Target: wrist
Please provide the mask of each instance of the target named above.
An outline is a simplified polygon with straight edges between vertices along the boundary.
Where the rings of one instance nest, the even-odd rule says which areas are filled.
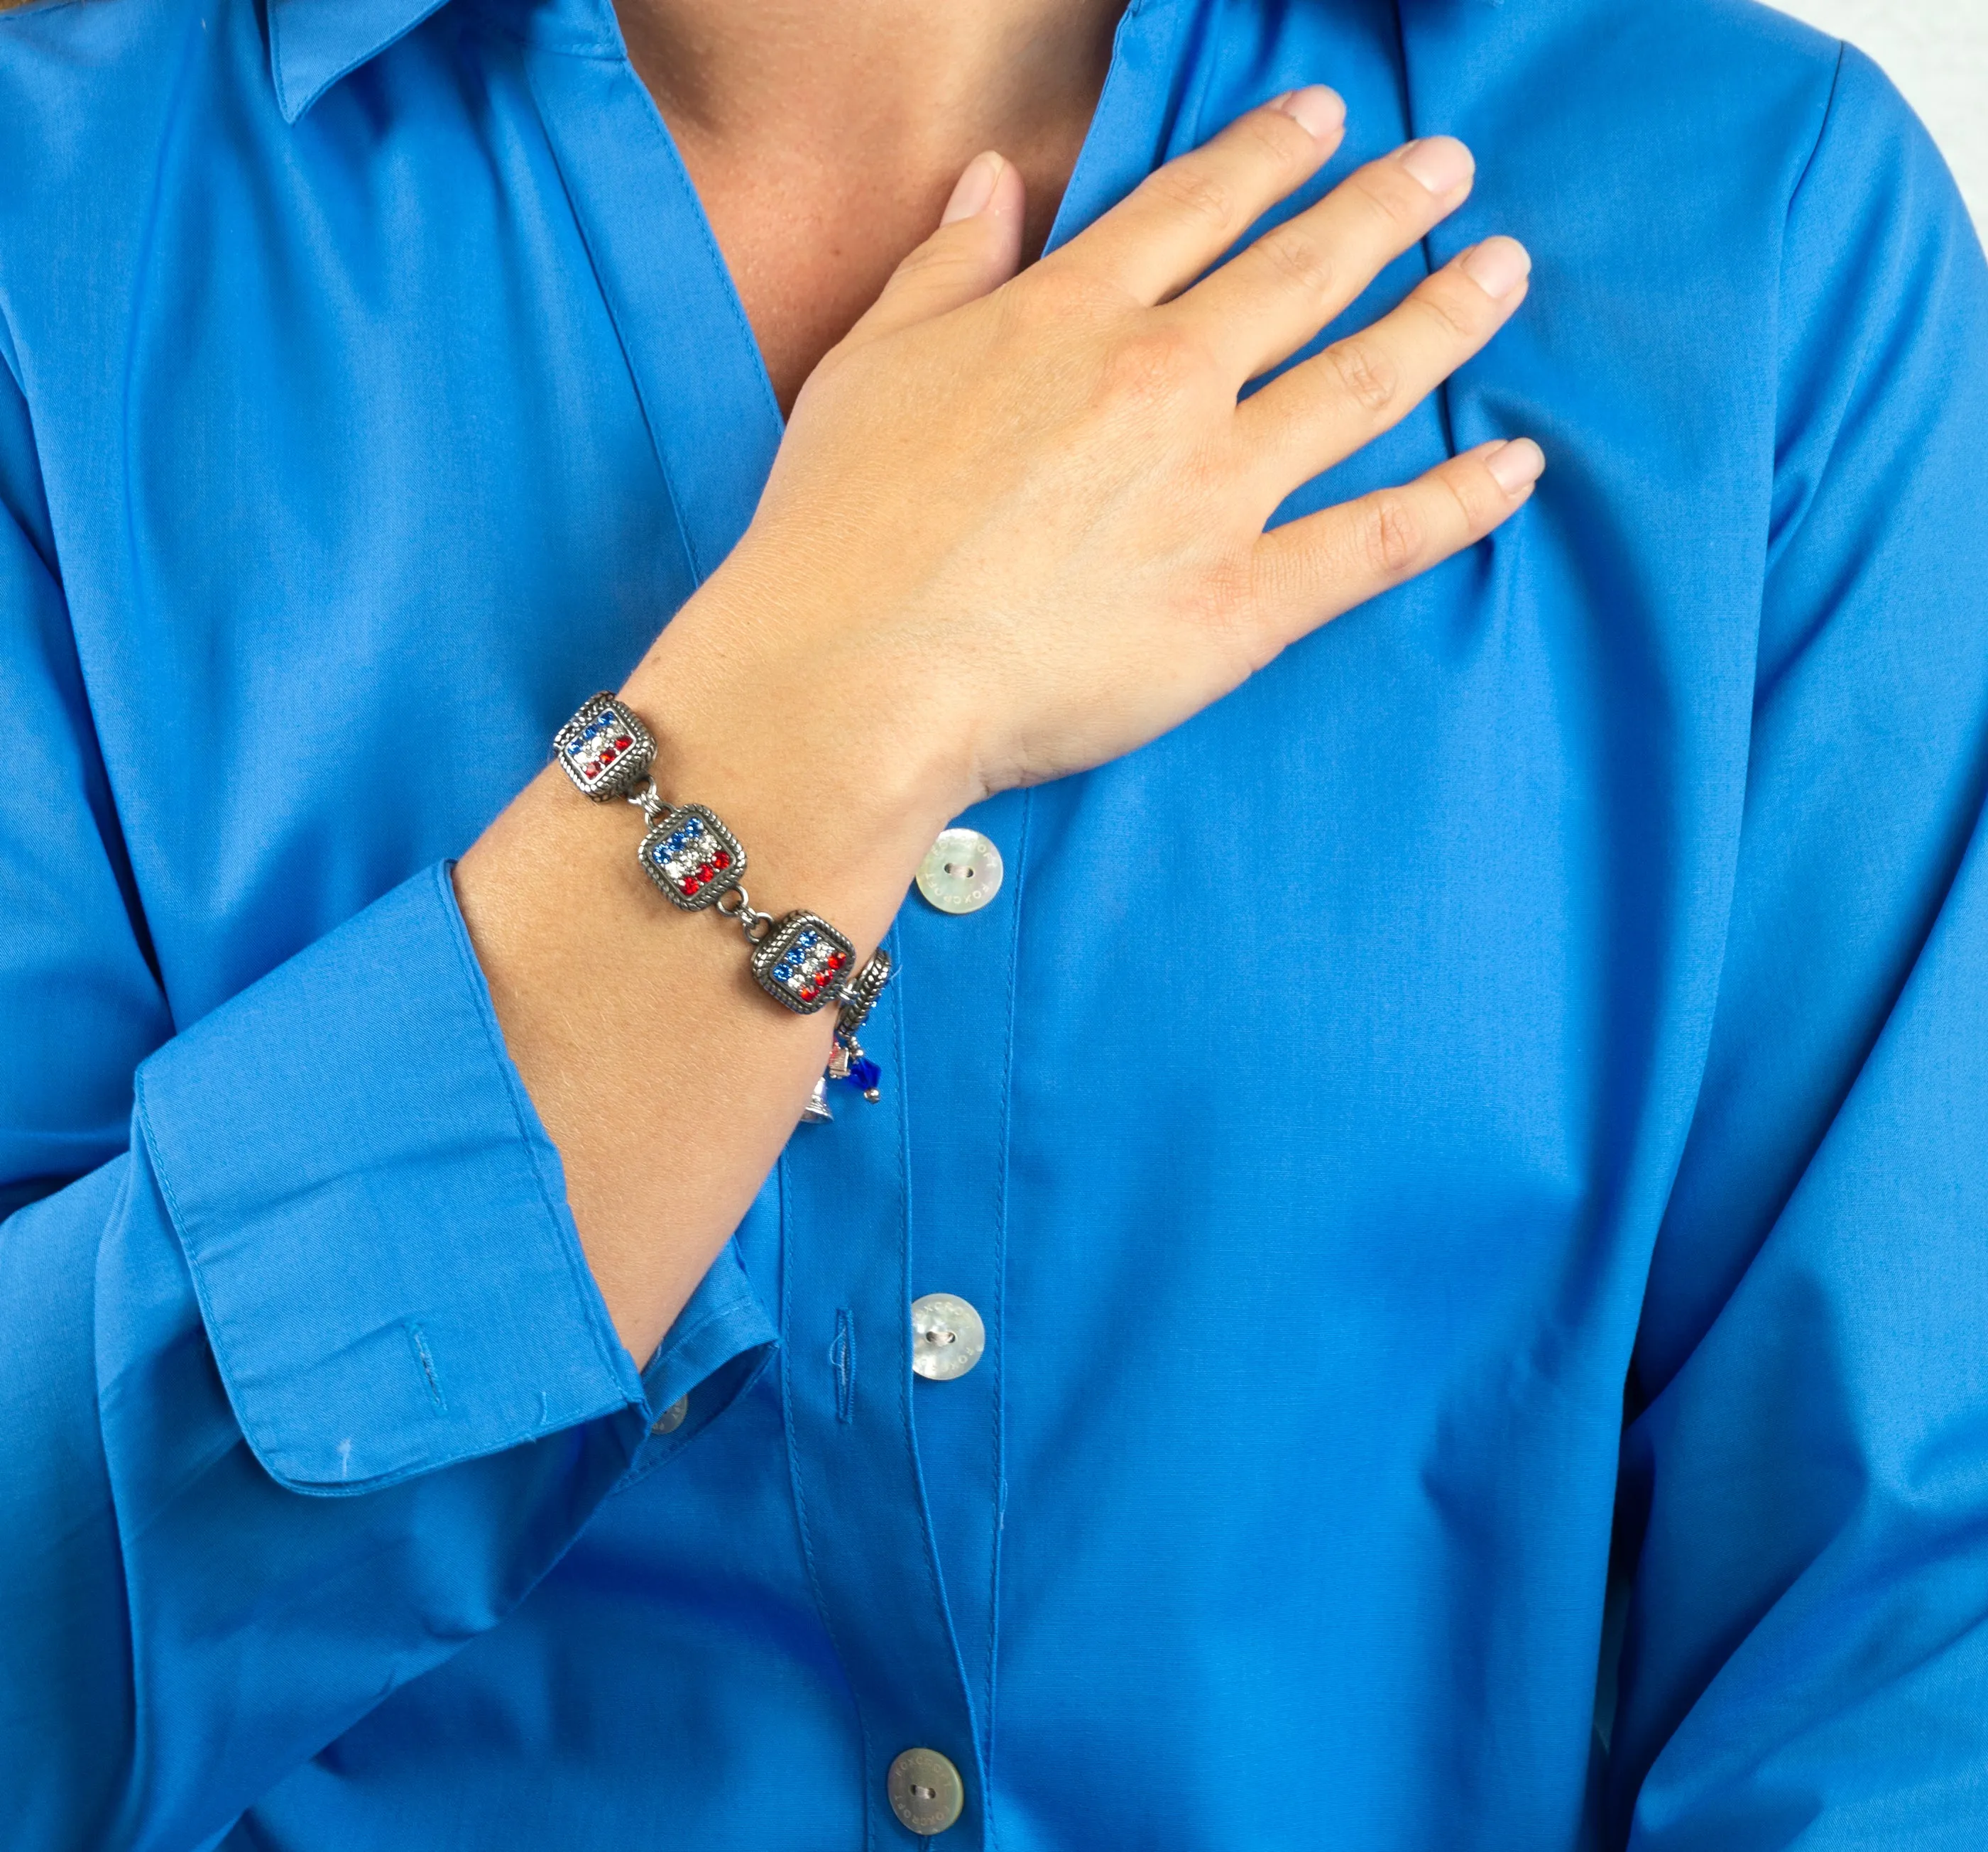
[[[971,801],[962,766],[925,725],[892,724],[904,705],[868,699],[872,690],[854,647],[835,644],[800,651],[767,647],[769,626],[733,588],[715,578],[679,612],[624,685],[621,696],[656,735],[655,785],[670,802],[705,803],[743,840],[752,859],[753,904],[776,913],[803,906],[824,914],[867,948],[887,929],[919,860],[940,829]]]

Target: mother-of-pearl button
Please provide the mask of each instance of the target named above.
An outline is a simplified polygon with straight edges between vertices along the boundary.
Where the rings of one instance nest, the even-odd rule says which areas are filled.
[[[956,1296],[941,1293],[921,1296],[911,1306],[913,1342],[912,1367],[916,1374],[929,1380],[948,1381],[964,1375],[975,1367],[985,1350],[986,1337],[983,1321],[972,1305]]]
[[[958,915],[969,913],[984,907],[999,891],[1003,878],[1002,858],[991,840],[977,830],[951,827],[940,833],[920,866],[915,883],[924,897],[939,911]]]
[[[950,1759],[938,1752],[921,1747],[907,1749],[894,1759],[887,1773],[887,1793],[891,1807],[901,1823],[912,1833],[929,1838],[942,1833],[958,1820],[963,1811],[964,1785],[958,1769]]]

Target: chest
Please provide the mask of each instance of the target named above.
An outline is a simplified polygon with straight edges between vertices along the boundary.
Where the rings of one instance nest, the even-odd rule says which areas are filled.
[[[962,921],[909,904],[900,922],[901,1069],[931,1108],[911,1167],[934,1202],[970,1174],[991,1201],[1009,1174],[1059,1215],[1094,1200],[1133,1225],[1252,1216],[1298,1243],[1328,1204],[1334,1223],[1426,1232],[1373,1260],[1375,1303],[1412,1293],[1435,1243],[1467,1282],[1514,1227],[1574,1228],[1613,1167],[1638,1161],[1605,1135],[1685,1009],[1671,978],[1712,918],[1721,840],[1744,767],[1744,709],[1725,703],[1746,631],[1707,615],[1744,574],[1710,556],[1652,560],[1594,485],[1625,471],[1648,484],[1660,446],[1625,444],[1619,409],[1568,407],[1572,346],[1518,328],[1483,363],[1294,502],[1291,512],[1401,480],[1509,421],[1550,431],[1555,468],[1533,507],[1490,543],[1311,637],[1188,726],[1091,776],[999,799],[976,819],[1010,870],[998,902]],[[477,120],[424,117],[326,182],[308,171],[368,102],[362,86],[334,92],[275,154],[204,141],[161,181],[161,248],[130,370],[128,498],[130,594],[77,609],[77,633],[148,926],[176,1013],[198,1016],[426,863],[459,852],[539,766],[553,728],[592,690],[615,684],[747,524],[780,434],[776,368],[808,347],[776,306],[816,286],[853,290],[904,235],[756,269],[752,192],[697,181],[627,64],[491,46]],[[1067,230],[1281,75],[1273,48],[1156,114],[1152,97],[1108,86],[1063,209]],[[1328,179],[1406,133],[1400,93],[1379,41],[1341,57],[1358,132]],[[1364,321],[1400,299],[1430,261],[1417,250],[1387,272],[1348,319]],[[1182,1305],[1207,1286],[1182,1255]]]
[[[1076,107],[1006,132],[993,124],[984,135],[966,119],[902,143],[808,131],[806,118],[783,136],[715,136],[668,104],[665,91],[659,99],[675,146],[782,411],[789,411],[807,375],[876,300],[899,263],[936,229],[955,180],[984,141],[996,140],[1023,174],[1026,201],[1022,242],[1025,261],[1040,253],[1082,144],[1094,92],[1080,92]],[[826,90],[808,97],[815,125],[833,123],[842,100]]]
[[[830,164],[800,150],[734,151],[686,132],[677,135],[678,147],[779,407],[789,411],[809,373],[877,298],[896,265],[935,226],[946,195],[944,178],[871,162]]]

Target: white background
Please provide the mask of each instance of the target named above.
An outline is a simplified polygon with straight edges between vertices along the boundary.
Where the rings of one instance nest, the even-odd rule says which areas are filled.
[[[1978,228],[1988,234],[1988,0],[1774,0],[1780,9],[1858,46],[1883,68],[1928,127],[1957,177]]]

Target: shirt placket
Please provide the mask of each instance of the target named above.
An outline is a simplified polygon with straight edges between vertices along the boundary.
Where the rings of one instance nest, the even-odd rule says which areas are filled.
[[[815,1596],[850,1688],[861,1747],[865,1844],[916,1843],[891,1805],[892,1766],[908,1750],[935,1752],[958,1773],[969,1803],[945,1843],[970,1847],[979,1843],[983,1813],[972,1712],[948,1614],[920,1479],[912,1420],[909,1322],[911,1217],[901,1019],[888,992],[864,1033],[888,1069],[884,1102],[871,1106],[844,1088],[836,1124],[799,1130],[780,1168],[782,1383],[796,1513]],[[691,564],[700,580],[722,560],[749,523],[781,435],[782,423],[752,336],[695,193],[665,127],[620,47],[607,9],[542,22],[526,53],[532,89],[642,404]],[[915,1760],[900,1767],[898,1786],[909,1793],[934,1786],[930,1766]]]
[[[1029,802],[1025,793],[1009,793],[975,808],[935,843],[894,928],[904,977],[898,1005],[904,1044],[904,1088],[916,1135],[908,1146],[915,1236],[906,1311],[912,1328],[911,1407],[923,1484],[960,1658],[973,1699],[982,1760],[991,1762],[999,1606],[999,1550],[1003,1501],[1002,1421],[1009,1103],[1013,1045],[1016,943],[1025,884]]]
[[[864,1033],[886,1070],[879,1103],[837,1087],[834,1124],[800,1127],[779,1165],[782,1390],[799,1533],[818,1605],[847,1679],[859,1730],[865,1845],[914,1845],[958,1805],[944,1833],[948,1848],[975,1848],[991,1837],[986,1808],[996,1658],[1001,1485],[1002,1284],[1006,1228],[1007,1097],[1029,801],[1019,792],[990,800],[958,823],[1003,859],[1002,886],[963,907],[911,897],[890,941],[901,968]],[[602,5],[576,0],[542,21],[525,55],[533,91],[647,420],[691,563],[700,580],[725,557],[749,522],[781,436],[782,424],[754,340],[691,181]],[[1131,186],[1161,157],[1179,110],[1180,46],[1199,0],[1144,0],[1122,21],[1105,93],[1053,235],[1059,240]],[[920,1374],[911,1308],[956,1303],[984,1334],[984,1351],[968,1369],[952,1357]]]

